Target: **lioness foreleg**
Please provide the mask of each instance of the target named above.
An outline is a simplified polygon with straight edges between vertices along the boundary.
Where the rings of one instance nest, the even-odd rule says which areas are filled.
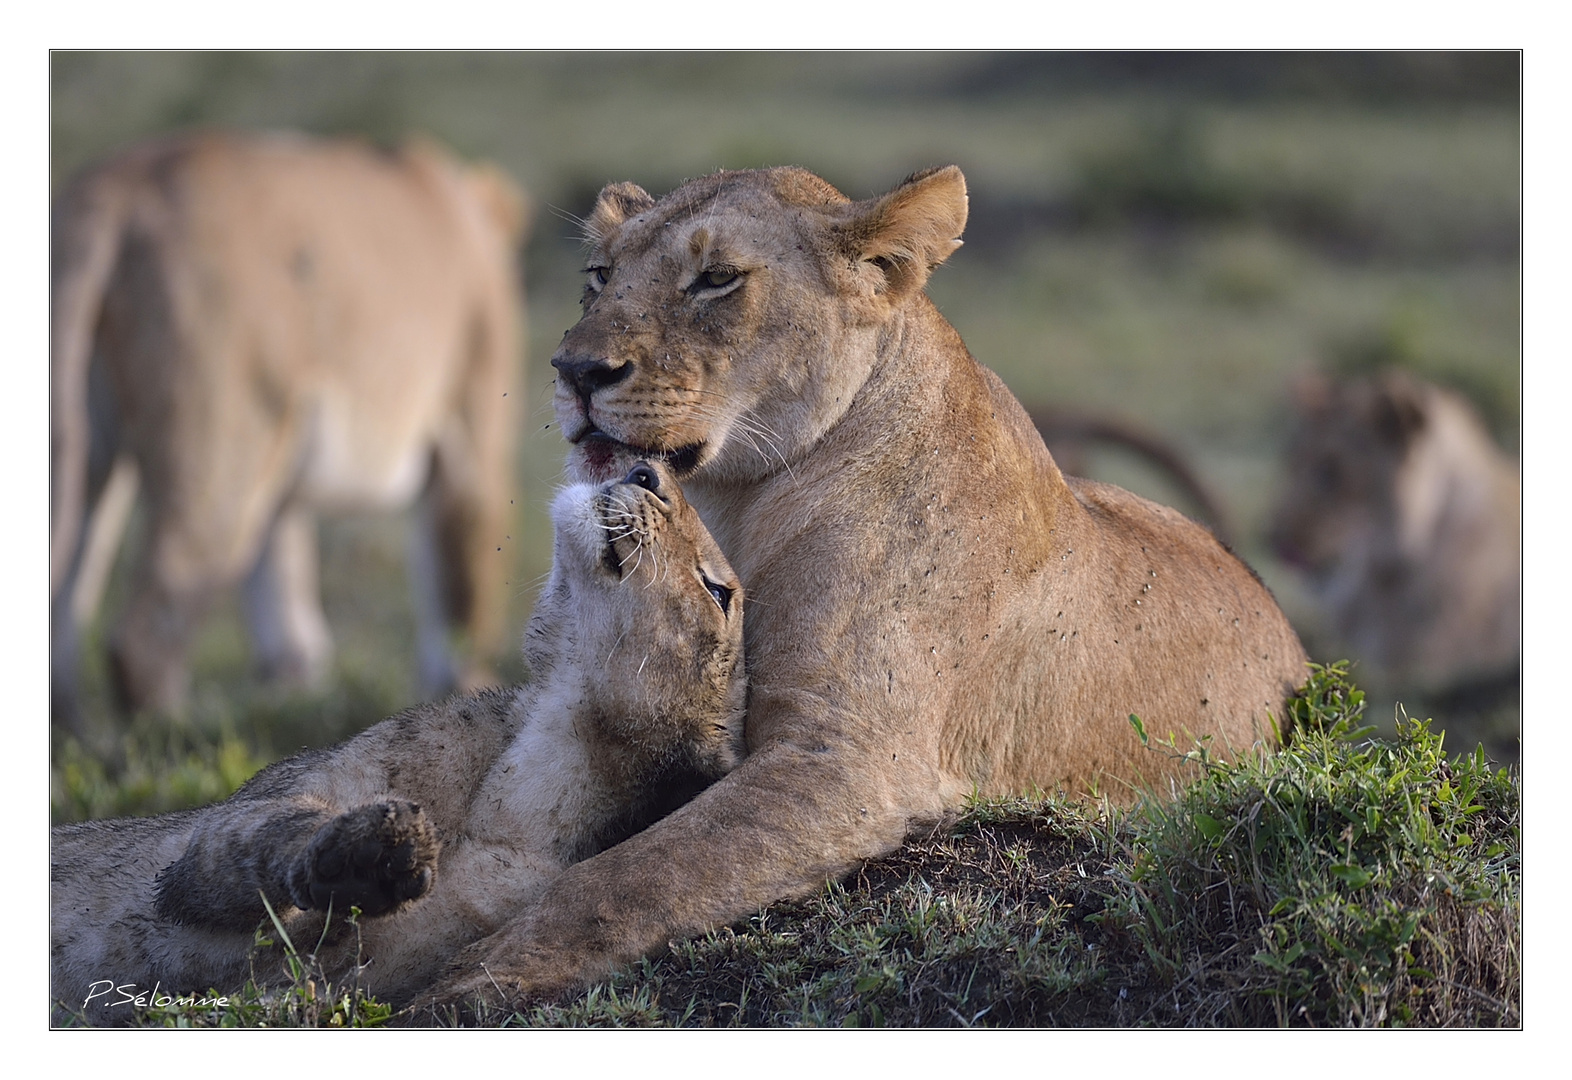
[[[565,869],[512,921],[458,953],[435,984],[415,999],[415,1011],[470,1006],[477,1001],[508,1007],[553,996],[608,976],[615,967],[664,948],[670,941],[725,925],[781,898],[805,895],[860,861],[898,847],[913,822],[889,797],[873,799],[846,778],[843,768],[874,776],[877,759],[854,753],[840,758],[783,744],[756,751],[743,765],[664,819],[610,849]]]
[[[487,664],[501,638],[506,610],[506,568],[513,549],[508,543],[512,460],[520,395],[514,383],[517,343],[512,297],[500,294],[487,296],[473,322],[466,369],[459,383],[460,402],[433,445],[432,470],[421,508],[422,524],[427,531],[429,585],[437,601],[428,605],[426,638],[459,630],[466,650],[464,660],[447,671],[448,684],[438,688],[435,680],[444,674],[434,648],[422,649],[422,683],[428,693],[455,688],[467,693],[497,683]],[[416,583],[417,612],[421,611],[421,585]]]
[[[466,693],[496,683],[485,663],[500,634],[503,613],[507,491],[494,475],[496,464],[482,458],[489,448],[477,446],[470,434],[451,431],[436,445],[430,479],[417,508],[410,567],[417,619],[417,640],[422,690],[430,696],[456,689]],[[448,638],[454,630],[464,636],[465,658],[455,657]]]

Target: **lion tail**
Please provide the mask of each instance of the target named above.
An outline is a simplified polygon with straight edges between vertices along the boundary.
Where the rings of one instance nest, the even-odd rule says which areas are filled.
[[[50,368],[51,475],[50,589],[53,598],[68,574],[85,514],[91,427],[88,400],[88,373],[95,333],[106,289],[118,261],[129,204],[128,193],[108,175],[100,174],[71,185],[54,203],[51,226],[51,345]]]
[[[1031,419],[1061,467],[1073,465],[1068,471],[1077,472],[1079,467],[1073,459],[1078,449],[1086,444],[1099,443],[1120,447],[1145,460],[1169,478],[1194,505],[1201,520],[1225,546],[1231,544],[1232,524],[1222,503],[1191,467],[1177,449],[1160,437],[1137,424],[1122,419],[1048,407],[1027,408]]]

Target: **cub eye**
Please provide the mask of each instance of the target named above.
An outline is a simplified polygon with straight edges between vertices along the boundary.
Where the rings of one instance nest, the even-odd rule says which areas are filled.
[[[723,288],[736,282],[741,276],[739,271],[729,268],[722,267],[702,271],[696,279],[692,287],[692,291],[697,291]]]
[[[701,575],[702,580],[710,594],[724,614],[729,614],[733,590],[725,586],[715,582]]]

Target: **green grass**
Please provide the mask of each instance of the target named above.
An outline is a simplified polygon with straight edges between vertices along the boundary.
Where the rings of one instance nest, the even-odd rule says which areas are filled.
[[[350,976],[349,985],[335,984],[326,977],[313,951],[301,952],[282,925],[264,895],[268,918],[256,931],[253,947],[252,976],[241,989],[222,992],[215,988],[178,995],[161,994],[156,986],[144,999],[116,1006],[133,1010],[127,1026],[183,1029],[202,1028],[361,1028],[384,1026],[393,1015],[392,1008],[377,1001],[359,987],[358,970]],[[257,979],[257,969],[277,964],[278,974]],[[74,1026],[80,1021],[69,1015],[56,1019],[56,1026]],[[359,908],[351,908],[348,919],[358,930]],[[331,912],[321,934],[324,941],[332,921]]]
[[[1317,668],[1294,709],[1295,736],[1287,750],[1259,761],[1218,764],[1202,748],[1189,754],[1205,771],[1172,807],[1157,799],[1142,804],[1127,851],[1128,886],[1102,919],[1131,933],[1165,981],[1184,984],[1200,1008],[1223,1022],[1358,1026],[1516,1023],[1520,969],[1521,869],[1520,792],[1514,773],[1491,766],[1482,750],[1449,757],[1429,722],[1399,717],[1395,741],[1370,741],[1371,727],[1360,727],[1364,695],[1346,683],[1346,667]]]

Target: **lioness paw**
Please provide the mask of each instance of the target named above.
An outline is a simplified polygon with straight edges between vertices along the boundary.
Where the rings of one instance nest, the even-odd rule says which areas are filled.
[[[468,1026],[494,1024],[504,1015],[524,1007],[524,994],[511,995],[502,986],[483,973],[447,978],[420,994],[405,1007],[401,1023],[406,1026]]]
[[[292,869],[289,884],[295,903],[305,909],[346,911],[357,905],[366,916],[380,916],[426,894],[433,883],[440,844],[434,829],[419,805],[397,799],[350,809],[320,827]]]

